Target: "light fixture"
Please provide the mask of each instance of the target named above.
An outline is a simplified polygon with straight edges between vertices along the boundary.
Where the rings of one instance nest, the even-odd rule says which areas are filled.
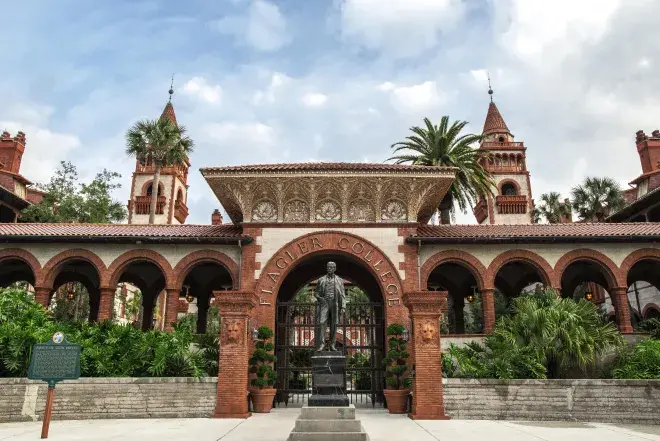
[[[71,283],[67,284],[67,292],[66,296],[67,300],[71,301],[72,300],[75,298],[75,292]]]
[[[587,301],[592,301],[593,299],[593,292],[590,291],[592,290],[587,290],[584,296]]]
[[[190,286],[186,285],[182,286],[185,290],[185,296],[186,300],[188,303],[192,303],[194,300],[195,299],[193,295],[190,294]]]
[[[409,338],[409,332],[407,328],[404,328],[403,331],[402,336],[403,340],[407,342]]]
[[[477,288],[476,286],[472,286],[473,290],[473,293],[468,294],[466,297],[466,298],[469,303],[473,303],[475,299],[477,292]]]
[[[253,328],[252,333],[252,337],[253,341],[258,341],[259,339],[259,332],[257,328]]]

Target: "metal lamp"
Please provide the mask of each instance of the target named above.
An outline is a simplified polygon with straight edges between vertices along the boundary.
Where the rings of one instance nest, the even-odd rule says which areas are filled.
[[[404,328],[402,336],[403,340],[407,342],[409,338],[409,332],[407,328]]]
[[[72,300],[75,298],[75,292],[71,284],[68,284],[68,287],[66,296],[67,300],[71,301]]]
[[[182,286],[185,290],[185,296],[186,300],[188,303],[192,303],[194,300],[194,295],[193,297],[190,293],[190,286],[186,285]]]
[[[594,296],[593,297],[593,292],[590,291],[592,290],[587,290],[584,296],[587,301],[592,301]]]
[[[473,290],[473,293],[468,294],[466,297],[466,298],[469,303],[473,303],[475,299],[477,292],[476,286],[472,286]]]

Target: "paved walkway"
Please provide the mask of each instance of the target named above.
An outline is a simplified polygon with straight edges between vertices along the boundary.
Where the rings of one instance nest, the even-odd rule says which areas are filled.
[[[591,439],[599,441],[632,441],[647,440],[660,441],[660,426],[629,426],[591,423],[519,422],[458,420],[444,421],[412,421],[405,416],[391,415],[384,411],[372,411],[358,410],[358,415],[370,437],[371,441],[522,441],[581,441]],[[105,441],[115,440],[162,441],[186,440],[201,441],[285,441],[299,413],[299,409],[277,410],[269,414],[257,414],[246,420],[196,419],[93,420],[51,422],[49,440],[58,441],[64,440]],[[41,422],[28,423],[10,423],[0,424],[0,440],[23,441],[40,439]]]

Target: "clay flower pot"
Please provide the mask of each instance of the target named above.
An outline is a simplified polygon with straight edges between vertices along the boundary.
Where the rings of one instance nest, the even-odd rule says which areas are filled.
[[[249,388],[253,406],[253,412],[258,413],[269,413],[272,408],[274,397],[276,395],[277,389],[273,388],[267,388],[263,389],[255,388]]]
[[[387,389],[383,391],[386,398],[387,406],[389,412],[395,414],[403,414],[407,412],[408,408],[408,397],[411,390],[408,389],[395,390]]]

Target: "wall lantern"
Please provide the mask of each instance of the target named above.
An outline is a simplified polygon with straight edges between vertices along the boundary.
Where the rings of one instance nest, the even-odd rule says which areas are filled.
[[[259,332],[257,328],[253,328],[252,333],[252,338],[255,342],[259,340]]]
[[[407,342],[409,339],[409,332],[407,328],[404,328],[402,336],[403,340]]]
[[[468,294],[466,297],[466,298],[469,303],[473,303],[475,299],[477,293],[477,289],[476,286],[472,286],[473,290],[473,293]]]
[[[593,299],[593,292],[591,290],[587,290],[584,296],[587,301],[592,301]]]
[[[192,303],[194,300],[195,299],[193,295],[190,294],[190,286],[186,285],[182,286],[185,290],[185,296],[186,300],[188,303]]]
[[[67,284],[67,292],[66,296],[67,300],[71,301],[72,300],[75,298],[75,291],[72,284]]]

